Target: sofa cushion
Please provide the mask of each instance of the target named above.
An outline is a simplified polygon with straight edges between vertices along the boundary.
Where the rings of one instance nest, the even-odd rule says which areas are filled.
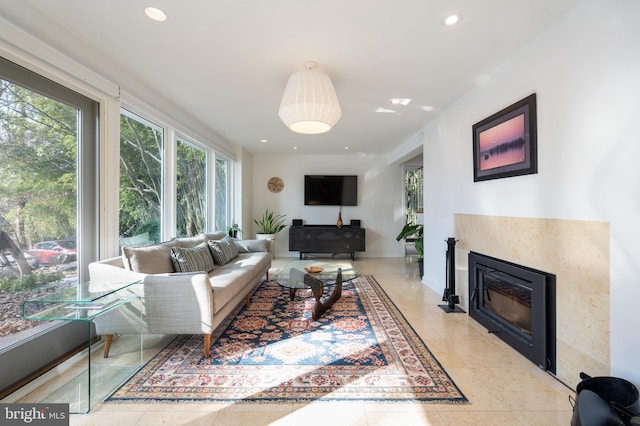
[[[206,240],[220,240],[229,235],[224,231],[216,231],[212,233],[205,233],[204,236]]]
[[[175,247],[171,248],[171,258],[176,272],[196,272],[200,271],[209,272],[214,269],[215,264],[208,246],[207,243],[202,243],[194,247],[189,248],[179,247]]]
[[[222,266],[216,266],[216,270],[238,269],[250,271],[254,276],[257,274],[263,274],[265,269],[269,269],[271,262],[271,254],[267,252],[255,252],[251,253],[240,253],[239,256]]]
[[[171,258],[171,247],[176,245],[176,240],[172,240],[149,246],[139,247],[122,247],[122,254],[123,262],[126,269],[136,272],[149,274],[166,273],[174,272],[174,267]]]
[[[268,240],[248,239],[250,240],[233,240],[234,244],[240,253],[261,252],[268,252]]]
[[[235,258],[239,256],[238,250],[230,237],[225,237],[220,240],[209,240],[208,245],[214,260],[216,264],[223,265],[229,262]]]
[[[214,295],[213,300],[215,314],[228,303],[243,289],[251,283],[254,275],[251,270],[235,269],[223,269],[217,267],[208,274]]]
[[[177,238],[175,246],[189,248],[194,247],[204,242],[208,239],[204,233],[199,233],[201,234],[191,237],[187,237]]]

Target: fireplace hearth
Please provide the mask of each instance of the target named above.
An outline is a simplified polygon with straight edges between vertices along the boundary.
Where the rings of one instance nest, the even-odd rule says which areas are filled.
[[[469,252],[469,315],[497,336],[544,370],[556,373],[555,289],[555,275],[477,253]]]

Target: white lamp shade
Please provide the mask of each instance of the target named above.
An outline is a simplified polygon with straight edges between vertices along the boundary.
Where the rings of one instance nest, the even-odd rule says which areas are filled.
[[[330,79],[326,74],[309,69],[292,74],[289,79],[282,98],[279,110],[279,116],[288,128],[294,132],[306,134],[319,134],[329,131],[341,117],[341,111],[335,91]]]

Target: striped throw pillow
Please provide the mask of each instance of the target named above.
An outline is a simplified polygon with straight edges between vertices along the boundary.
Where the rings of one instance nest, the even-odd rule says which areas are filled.
[[[232,238],[228,236],[226,237],[225,237],[221,240],[224,244],[228,244],[232,258],[233,259],[239,256],[239,250],[233,238]]]
[[[233,241],[230,237],[225,237],[220,240],[209,240],[208,243],[211,254],[216,264],[223,265],[229,262],[234,258],[238,257],[239,253],[238,250]]]
[[[171,258],[176,272],[198,272],[200,271],[209,272],[214,269],[215,264],[208,247],[207,243],[202,243],[194,247],[190,248],[175,247],[171,248]]]

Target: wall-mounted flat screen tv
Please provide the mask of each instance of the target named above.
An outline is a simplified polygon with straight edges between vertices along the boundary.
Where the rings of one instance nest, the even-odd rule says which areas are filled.
[[[305,191],[304,193],[305,205],[321,205],[344,206],[357,206],[357,175],[305,175]]]

